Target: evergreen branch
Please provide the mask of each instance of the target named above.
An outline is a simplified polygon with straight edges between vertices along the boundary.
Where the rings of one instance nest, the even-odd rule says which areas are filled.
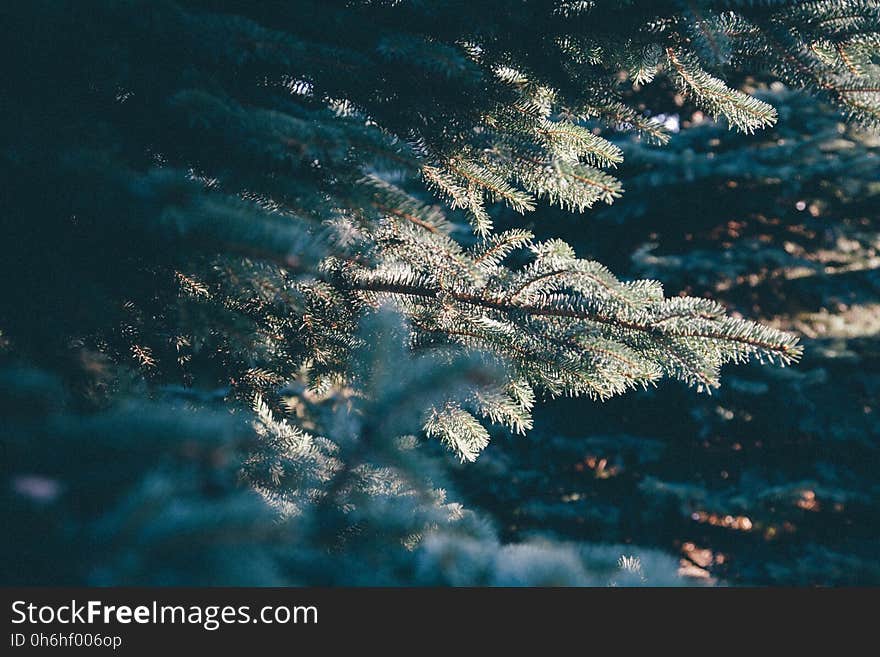
[[[756,129],[771,125],[776,122],[776,112],[771,106],[755,98],[729,88],[720,80],[711,76],[700,68],[691,57],[678,52],[673,47],[666,47],[667,60],[672,64],[683,91],[689,91],[700,101],[704,103],[709,113],[716,117],[723,114],[730,123],[745,132],[751,133]]]
[[[655,336],[666,336],[673,335],[677,337],[706,339],[727,343],[738,344],[778,356],[784,364],[798,360],[802,351],[795,338],[771,329],[764,329],[763,334],[773,336],[773,340],[745,334],[741,329],[756,329],[757,325],[747,322],[740,324],[721,324],[725,330],[681,330],[671,333],[656,323],[606,315],[578,307],[538,304],[519,304],[506,299],[489,297],[472,293],[452,291],[424,285],[388,282],[377,279],[343,284],[348,289],[436,299],[449,298],[461,303],[500,311],[509,314],[524,314],[537,317],[559,317],[598,323]]]
[[[530,197],[515,189],[501,178],[475,163],[464,161],[460,162],[452,161],[446,163],[446,167],[457,175],[471,183],[480,189],[486,190],[493,200],[502,200],[513,209],[521,214],[534,209],[534,202]]]

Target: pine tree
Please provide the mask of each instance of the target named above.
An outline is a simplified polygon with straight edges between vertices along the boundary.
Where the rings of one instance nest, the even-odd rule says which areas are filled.
[[[673,288],[719,300],[728,308],[802,335],[805,355],[796,368],[735,367],[725,373],[725,383],[713,397],[695,397],[671,385],[601,405],[580,405],[561,400],[538,409],[528,441],[507,441],[488,450],[474,466],[460,470],[456,487],[472,508],[483,508],[497,518],[507,540],[519,540],[538,530],[565,540],[631,541],[680,553],[685,573],[752,585],[866,585],[880,581],[876,552],[878,528],[877,444],[880,428],[875,401],[878,388],[878,249],[880,234],[876,216],[879,159],[877,133],[846,125],[828,106],[802,93],[752,80],[759,96],[779,110],[779,124],[750,137],[730,131],[686,103],[669,110],[668,124],[681,126],[666,147],[653,147],[625,138],[616,141],[626,157],[620,171],[629,191],[613,208],[594,215],[601,230],[575,232],[565,217],[547,218],[549,232],[568,230],[576,248],[590,251],[628,275],[657,277]]]
[[[532,586],[682,584],[671,557],[646,548],[633,557],[631,547],[533,539],[503,546],[490,521],[447,498],[441,460],[430,456],[417,435],[425,408],[435,401],[468,395],[471,385],[496,375],[477,358],[464,355],[451,362],[424,355],[411,358],[400,317],[387,310],[370,318],[359,334],[372,340],[350,367],[364,374],[362,390],[338,389],[304,403],[302,387],[295,381],[281,392],[295,423],[273,411],[261,397],[254,398],[252,413],[228,414],[202,390],[164,390],[153,400],[133,399],[100,413],[73,411],[61,378],[40,370],[8,367],[0,370],[0,402],[6,414],[0,433],[8,460],[9,485],[0,492],[4,525],[16,528],[14,540],[3,543],[2,579],[12,584],[120,585],[528,585]],[[315,433],[319,426],[332,432],[333,441]],[[88,367],[98,368],[105,364],[92,359]]]
[[[0,265],[0,340],[9,372],[40,372],[33,381],[59,381],[58,401],[76,416],[107,412],[120,423],[106,435],[122,441],[144,411],[112,416],[128,400],[185,400],[194,415],[210,411],[222,400],[234,418],[253,416],[254,447],[241,451],[240,477],[283,515],[316,522],[315,545],[368,545],[381,507],[401,505],[411,543],[439,521],[424,464],[406,461],[400,435],[421,432],[446,444],[460,460],[473,461],[489,441],[491,424],[525,433],[537,397],[567,395],[603,399],[673,377],[706,390],[718,387],[721,365],[754,357],[787,365],[802,353],[794,335],[728,315],[718,302],[696,297],[667,297],[657,281],[622,281],[559,239],[538,240],[526,229],[494,230],[498,207],[523,215],[550,204],[576,213],[621,197],[622,185],[612,172],[624,155],[610,137],[623,131],[660,144],[669,138],[661,125],[630,91],[661,76],[704,111],[747,135],[778,120],[772,105],[726,85],[718,75],[724,65],[768,69],[786,83],[812,90],[863,125],[877,125],[877,5],[863,2],[730,3],[524,2],[514,12],[505,2],[158,2],[36,2],[1,9],[6,43],[2,168],[9,190],[0,227],[6,249]],[[406,352],[393,357],[394,371],[383,371],[369,356],[392,329],[363,330],[389,304],[403,317]],[[406,386],[420,388],[419,409],[410,408]],[[35,436],[48,432],[53,422],[33,417]],[[419,426],[393,420],[398,414],[417,413]],[[334,569],[313,563],[316,581]]]

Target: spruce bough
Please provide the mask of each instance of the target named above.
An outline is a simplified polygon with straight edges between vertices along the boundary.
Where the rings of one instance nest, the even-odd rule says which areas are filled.
[[[707,113],[748,134],[777,121],[773,106],[726,85],[715,73],[728,64],[769,69],[784,82],[817,92],[865,125],[877,124],[877,4],[859,2],[763,3],[728,2],[662,3],[598,2],[333,2],[49,2],[2,9],[8,45],[18,56],[2,82],[7,105],[2,166],[14,189],[1,222],[4,242],[17,247],[3,262],[2,337],[6,358],[61,371],[85,406],[99,409],[128,385],[106,371],[120,367],[153,397],[178,388],[221,395],[236,412],[257,410],[257,433],[269,438],[241,471],[269,499],[286,499],[292,488],[265,454],[316,454],[302,431],[317,430],[308,408],[329,398],[365,398],[369,371],[356,365],[373,338],[360,329],[381,306],[392,306],[405,319],[407,347],[444,365],[477,357],[486,374],[466,377],[462,388],[421,408],[423,432],[444,442],[463,460],[474,460],[489,440],[489,423],[525,432],[537,395],[584,395],[600,400],[670,376],[707,390],[718,385],[721,365],[754,357],[787,365],[801,354],[795,336],[727,315],[715,301],[667,296],[657,281],[622,282],[600,264],[579,258],[562,240],[536,240],[527,229],[494,230],[494,220],[503,209],[525,215],[548,203],[577,212],[619,198],[624,186],[612,173],[623,156],[611,137],[624,130],[661,144],[669,138],[660,122],[638,104],[638,89],[660,76]],[[318,482],[339,481],[324,455]],[[350,488],[347,475],[331,493]]]

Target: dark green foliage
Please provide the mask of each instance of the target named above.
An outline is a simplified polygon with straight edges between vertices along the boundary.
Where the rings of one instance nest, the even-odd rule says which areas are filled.
[[[488,442],[493,423],[520,434],[531,428],[536,396],[582,396],[601,400],[672,377],[706,390],[718,387],[722,364],[755,358],[788,365],[802,354],[795,335],[734,316],[705,297],[668,297],[653,280],[624,281],[551,235],[539,240],[521,227],[495,232],[492,219],[504,208],[521,215],[550,204],[577,212],[621,198],[624,151],[612,140],[622,132],[661,145],[669,136],[639,96],[655,76],[708,113],[747,135],[776,122],[774,106],[722,82],[723,66],[758,67],[827,98],[863,126],[877,123],[876,8],[873,2],[808,3],[798,7],[731,3],[525,2],[512,11],[507,2],[254,2],[91,0],[25,3],[0,9],[4,45],[0,169],[7,188],[0,218],[0,363],[9,378],[9,482],[19,498],[54,481],[61,491],[41,512],[58,526],[57,549],[82,532],[84,545],[116,549],[106,535],[130,530],[97,575],[87,554],[57,572],[71,581],[366,583],[593,583],[607,580],[603,553],[572,545],[501,547],[493,533],[470,519],[446,531],[451,508],[435,490],[434,466],[414,446],[421,434],[446,444],[460,460],[473,461]],[[84,440],[84,430],[94,435],[80,456],[122,454],[118,472],[102,475],[70,458],[71,469],[47,464]],[[187,531],[204,537],[204,570],[173,564],[168,556]],[[446,551],[484,565],[482,570],[437,574]],[[204,462],[223,482],[213,506],[211,484],[189,474]],[[227,539],[252,557],[228,571]],[[49,565],[41,561],[24,579],[51,580]],[[385,305],[404,317],[401,324],[382,318]],[[85,502],[92,488],[110,507]],[[10,522],[32,510],[15,502]],[[402,551],[385,562],[384,541]],[[359,575],[339,570],[343,553]],[[157,546],[129,553],[132,543]]]
[[[467,498],[505,521],[505,536],[512,540],[535,531],[554,531],[558,536],[659,545],[680,552],[685,562],[730,583],[802,585],[863,585],[880,581],[877,553],[880,452],[878,344],[878,264],[877,185],[880,156],[877,135],[844,125],[827,107],[806,95],[780,89],[760,95],[779,110],[778,126],[747,139],[681,109],[682,129],[663,150],[623,143],[629,190],[620,204],[596,219],[602,226],[574,243],[631,274],[658,277],[670,287],[722,300],[728,307],[805,335],[805,358],[795,369],[736,368],[712,398],[697,398],[671,387],[589,408],[561,401],[540,409],[529,441],[493,446],[474,467],[462,471]],[[547,230],[565,229],[566,218]]]
[[[373,341],[351,368],[364,374],[362,394],[341,390],[320,399],[299,396],[301,387],[284,390],[286,403],[297,408],[298,424],[330,429],[333,442],[277,418],[261,398],[254,401],[254,416],[222,412],[222,404],[183,390],[164,389],[155,402],[129,402],[103,414],[62,412],[64,393],[58,379],[36,370],[0,369],[5,422],[0,432],[5,450],[2,521],[16,532],[2,548],[2,580],[8,584],[273,585],[624,585],[680,583],[672,559],[647,549],[636,559],[623,559],[627,546],[590,546],[535,540],[502,546],[489,523],[446,499],[438,460],[429,458],[410,431],[418,429],[422,412],[437,399],[455,398],[495,374],[470,357],[442,364],[424,356],[410,361],[399,322],[386,311],[362,329]]]

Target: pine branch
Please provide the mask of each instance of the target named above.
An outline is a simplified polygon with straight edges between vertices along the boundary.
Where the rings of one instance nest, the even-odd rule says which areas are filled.
[[[695,96],[697,101],[714,117],[722,115],[734,126],[749,134],[757,129],[772,125],[776,122],[776,110],[769,105],[755,98],[729,88],[720,80],[708,74],[699,67],[693,57],[677,51],[671,47],[666,47],[667,57],[672,66],[682,91]]]

